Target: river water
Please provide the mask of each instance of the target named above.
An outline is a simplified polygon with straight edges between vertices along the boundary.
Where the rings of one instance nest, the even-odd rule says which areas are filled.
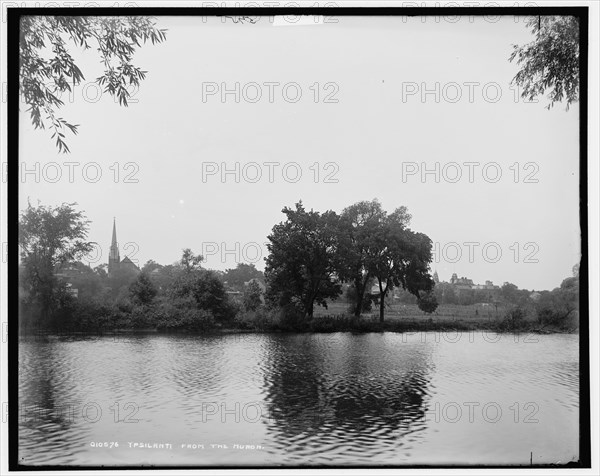
[[[577,335],[520,335],[473,332],[460,334],[429,333],[385,333],[355,334],[247,334],[214,336],[148,335],[72,338],[22,339],[19,351],[19,461],[31,465],[296,465],[392,465],[519,464],[562,463],[579,460],[579,376]]]

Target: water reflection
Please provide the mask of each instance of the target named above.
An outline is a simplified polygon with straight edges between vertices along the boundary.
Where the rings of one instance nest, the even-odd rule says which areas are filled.
[[[395,455],[394,449],[410,443],[422,427],[426,406],[431,358],[431,345],[403,345],[391,336],[383,339],[377,335],[357,335],[338,334],[317,336],[289,336],[271,343],[269,350],[269,365],[265,374],[266,401],[269,412],[269,436],[274,452],[287,450],[287,461],[302,461],[310,457],[315,464],[329,462],[368,461],[377,455]]]
[[[528,345],[508,335],[491,342],[481,338],[452,343],[429,333],[412,337],[391,333],[355,335],[342,333],[317,335],[155,336],[64,338],[20,342],[20,400],[19,457],[24,464],[133,465],[189,465],[440,464],[528,464],[531,452],[537,464],[578,459],[578,341],[576,336],[539,336],[537,341]],[[501,410],[501,418],[491,424],[481,409],[487,405]],[[451,420],[444,408],[462,408],[462,418]],[[477,403],[471,420],[465,402]],[[170,444],[169,448],[145,448],[145,444]],[[113,442],[121,446],[110,448],[94,444]]]

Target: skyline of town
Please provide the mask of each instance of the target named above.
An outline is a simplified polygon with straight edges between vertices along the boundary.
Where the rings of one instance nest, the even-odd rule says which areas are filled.
[[[160,262],[150,257],[144,261],[133,259],[124,251],[122,260],[120,257],[122,251],[118,237],[116,217],[113,217],[113,225],[108,257],[106,260],[102,261],[103,257],[100,261],[95,260],[93,264],[84,258],[79,261],[93,269],[98,266],[107,265],[107,270],[110,274],[110,268],[116,264],[123,263],[130,267],[135,267],[140,271],[147,262],[152,261],[164,266],[172,265],[178,263],[178,259],[171,262]],[[485,279],[476,283],[473,279],[468,277],[469,273],[459,276],[456,271],[452,271],[448,279],[439,278],[438,268],[434,267],[434,262],[430,267],[433,278],[435,282],[451,284],[455,285],[457,289],[461,289],[484,290],[488,289],[495,290],[508,283],[517,285],[518,289],[527,289],[532,291],[540,291],[545,289],[537,288],[528,288],[519,286],[514,282],[509,279],[498,281],[501,285],[495,284],[493,280]],[[206,259],[202,264],[203,267],[219,271],[224,271],[235,268],[237,264],[245,264],[254,265],[258,270],[262,272],[264,267],[264,260],[259,260],[258,262],[238,261],[234,262],[232,266],[227,266],[219,268],[208,267]],[[98,257],[97,248],[90,253]],[[125,242],[123,246],[126,250],[128,244],[134,242]],[[559,282],[555,287],[561,286]],[[263,267],[258,265],[263,263]],[[466,266],[461,268],[465,270]]]

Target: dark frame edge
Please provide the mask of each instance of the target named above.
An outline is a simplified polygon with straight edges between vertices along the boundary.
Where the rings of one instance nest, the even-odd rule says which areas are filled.
[[[564,465],[568,467],[591,468],[590,369],[589,293],[588,220],[588,116],[589,6],[545,7],[342,7],[336,8],[314,7],[239,8],[169,7],[136,7],[124,9],[112,7],[90,8],[7,8],[7,120],[7,141],[7,237],[14,247],[18,247],[19,193],[18,169],[19,107],[19,29],[20,17],[24,15],[88,15],[100,16],[105,15],[139,14],[157,16],[277,15],[316,15],[333,14],[337,16],[373,16],[460,15],[464,16],[550,14],[570,15],[580,17],[580,99],[579,103],[580,151],[580,207],[579,212],[581,236],[580,288],[580,341],[579,348],[580,370],[580,438],[579,461]],[[148,466],[144,467],[120,466],[31,466],[18,464],[18,425],[19,421],[18,390],[19,303],[18,296],[18,253],[8,253],[7,271],[8,283],[8,316],[13,316],[9,319],[8,342],[8,467],[9,471],[40,471],[51,470],[74,471],[86,470],[211,469],[282,469],[269,466]],[[444,468],[444,466],[389,466],[307,466],[306,469],[367,468],[383,469],[388,468]],[[514,465],[470,466],[457,465],[448,468],[519,468]],[[533,467],[561,467],[552,465],[537,465]]]

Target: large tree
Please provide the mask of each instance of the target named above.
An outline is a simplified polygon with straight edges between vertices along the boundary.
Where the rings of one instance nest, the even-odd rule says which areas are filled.
[[[306,211],[300,201],[294,209],[286,207],[281,211],[287,216],[286,221],[274,226],[267,245],[269,254],[266,259],[265,276],[267,283],[267,298],[281,306],[286,307],[292,306],[301,312],[303,319],[312,319],[315,304],[327,307],[327,299],[337,298],[341,293],[341,288],[336,275],[339,241],[339,217],[334,211],[327,211],[321,214],[315,211]]]
[[[534,40],[527,44],[521,46],[513,45],[514,50],[509,58],[511,62],[515,60],[521,68],[513,79],[513,83],[517,84],[522,89],[521,93],[522,97],[532,100],[549,90],[549,100],[548,109],[565,98],[567,107],[579,99],[579,73],[580,69],[579,60],[579,18],[571,16],[536,16],[528,18],[526,24],[534,36]]]
[[[430,274],[429,265],[432,259],[432,243],[428,236],[422,233],[417,233],[406,227],[411,219],[405,207],[401,207],[381,221],[379,231],[374,234],[374,239],[371,246],[373,253],[371,258],[367,263],[370,273],[377,279],[379,290],[380,322],[384,322],[385,299],[389,291],[396,287],[400,287],[415,296],[420,301],[422,297],[421,293],[432,291],[434,282]]]
[[[386,215],[377,199],[370,201],[361,201],[344,209],[341,216],[340,229],[340,257],[339,277],[344,281],[352,283],[355,290],[354,316],[359,317],[363,309],[363,303],[368,285],[372,277],[373,262],[377,259],[378,253],[376,242]]]
[[[28,297],[28,301],[36,307],[41,317],[47,320],[59,306],[61,297],[64,296],[64,286],[55,274],[65,264],[79,259],[92,250],[93,244],[86,241],[89,223],[84,214],[74,208],[75,203],[65,203],[57,207],[39,205],[35,207],[29,203],[27,209],[21,214],[19,225],[19,240],[21,263],[23,269],[21,285]]]
[[[390,214],[384,210],[378,200],[362,201],[344,209],[341,219],[342,233],[340,237],[340,261],[339,275],[344,281],[351,282],[355,291],[354,316],[359,317],[363,309],[366,292],[371,280],[375,278],[379,287],[379,305],[380,321],[384,321],[385,298],[394,287],[400,287],[420,299],[420,291],[430,291],[433,287],[434,283],[429,271],[429,264],[432,260],[431,241],[426,235],[412,231],[408,227],[411,217],[406,207],[400,207]]]
[[[76,135],[78,126],[58,116],[58,109],[65,104],[60,96],[80,84],[85,78],[69,50],[69,45],[87,50],[93,48],[98,52],[104,68],[104,73],[95,80],[106,92],[118,99],[120,105],[127,106],[131,87],[137,87],[148,73],[132,63],[136,48],[147,42],[160,43],[166,39],[166,31],[157,28],[154,19],[142,16],[103,17],[99,16],[22,16],[20,27],[20,93],[30,115],[32,123],[36,129],[45,129],[47,124],[52,131],[58,150],[63,153],[70,152],[64,138],[67,129]]]

